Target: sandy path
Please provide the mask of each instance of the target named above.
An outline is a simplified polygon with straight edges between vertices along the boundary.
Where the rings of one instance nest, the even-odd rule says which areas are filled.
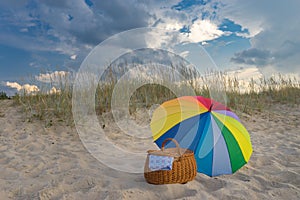
[[[201,199],[300,199],[300,106],[292,108],[285,106],[276,105],[272,112],[251,116],[243,115],[243,121],[251,135],[254,151],[249,163],[234,175],[222,176],[211,178],[199,173],[195,180],[184,185],[179,184],[171,185],[154,186],[146,183],[142,174],[130,174],[118,172],[103,165],[90,155],[81,143],[75,129],[61,125],[57,125],[46,128],[40,121],[26,122],[18,107],[13,106],[11,101],[0,101],[0,199]]]

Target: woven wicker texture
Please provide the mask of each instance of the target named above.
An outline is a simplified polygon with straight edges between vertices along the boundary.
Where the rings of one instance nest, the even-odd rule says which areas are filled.
[[[196,163],[193,151],[186,149],[180,148],[178,142],[172,138],[168,138],[163,142],[161,150],[149,150],[147,158],[145,164],[144,172],[144,176],[147,182],[153,184],[166,184],[181,183],[185,183],[192,180],[196,177],[197,171]],[[149,155],[153,155],[170,156],[174,157],[174,161],[172,166],[172,170],[165,170],[151,171],[149,168]],[[164,147],[167,141],[172,140],[176,144],[176,148],[171,148],[165,149]]]

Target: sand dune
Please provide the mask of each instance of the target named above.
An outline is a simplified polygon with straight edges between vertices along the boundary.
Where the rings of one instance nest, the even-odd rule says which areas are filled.
[[[116,171],[104,165],[90,155],[81,142],[75,128],[69,127],[59,123],[46,128],[43,122],[35,120],[28,122],[19,107],[14,106],[11,100],[0,101],[0,199],[232,199],[300,199],[300,105],[292,107],[281,105],[274,105],[272,110],[266,111],[251,116],[244,114],[241,117],[251,136],[254,151],[249,163],[233,175],[222,176],[211,178],[202,174],[198,174],[195,180],[184,185],[178,184],[157,186],[146,183],[142,174],[132,174]]]

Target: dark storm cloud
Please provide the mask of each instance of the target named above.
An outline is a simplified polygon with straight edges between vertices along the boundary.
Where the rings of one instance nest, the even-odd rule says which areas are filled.
[[[148,25],[147,21],[148,21],[149,16],[144,5],[132,0],[128,1],[116,0],[109,1],[95,1],[91,7],[87,7],[88,13],[84,14],[85,13],[75,12],[71,14],[73,18],[70,25],[69,33],[76,37],[78,41],[90,44],[95,45],[112,35],[120,32],[134,28],[144,27]]]
[[[149,13],[147,11],[147,6],[134,0],[122,1],[124,0],[96,1],[75,0],[71,1],[49,0],[36,1],[19,1],[1,2],[1,16],[2,38],[8,38],[8,40],[2,39],[0,43],[26,50],[30,45],[31,49],[54,51],[70,54],[81,49],[85,49],[87,45],[94,46],[110,36],[119,32],[134,28],[143,27],[148,26]]]
[[[234,2],[231,0],[224,0],[223,2],[225,6],[220,10],[219,15],[223,16],[223,18],[227,18],[242,26],[243,29],[248,29],[250,34],[249,34],[251,49],[239,52],[230,60],[236,63],[264,66],[266,65],[271,66],[276,70],[283,72],[291,72],[300,73],[300,39],[299,35],[300,29],[299,10],[300,2],[299,0],[279,1],[274,1],[270,2],[268,1],[254,0],[250,1],[246,0],[241,0]]]
[[[260,66],[264,66],[270,63],[272,56],[270,52],[266,50],[262,50],[254,48],[251,48],[238,53],[235,53],[234,57],[232,58],[231,59],[232,62],[240,64],[244,64]]]
[[[277,48],[272,50],[270,49],[265,49],[251,48],[234,54],[234,57],[231,58],[231,62],[238,64],[242,64],[251,65],[259,67],[263,67],[271,65],[278,69],[295,72],[299,72],[299,63],[300,47],[300,43],[295,41],[286,40]]]

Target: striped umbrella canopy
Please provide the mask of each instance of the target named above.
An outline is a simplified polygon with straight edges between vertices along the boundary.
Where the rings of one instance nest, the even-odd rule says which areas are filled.
[[[158,107],[153,113],[150,125],[155,143],[161,148],[162,142],[167,138],[173,138],[177,140],[182,148],[190,149],[194,152],[197,165],[197,171],[211,176],[215,176],[225,174],[232,174],[248,162],[252,153],[252,147],[249,134],[245,127],[241,123],[237,115],[228,108],[222,104],[209,98],[205,98],[200,96],[185,96],[165,102]],[[173,147],[173,143],[168,143],[165,147]]]

